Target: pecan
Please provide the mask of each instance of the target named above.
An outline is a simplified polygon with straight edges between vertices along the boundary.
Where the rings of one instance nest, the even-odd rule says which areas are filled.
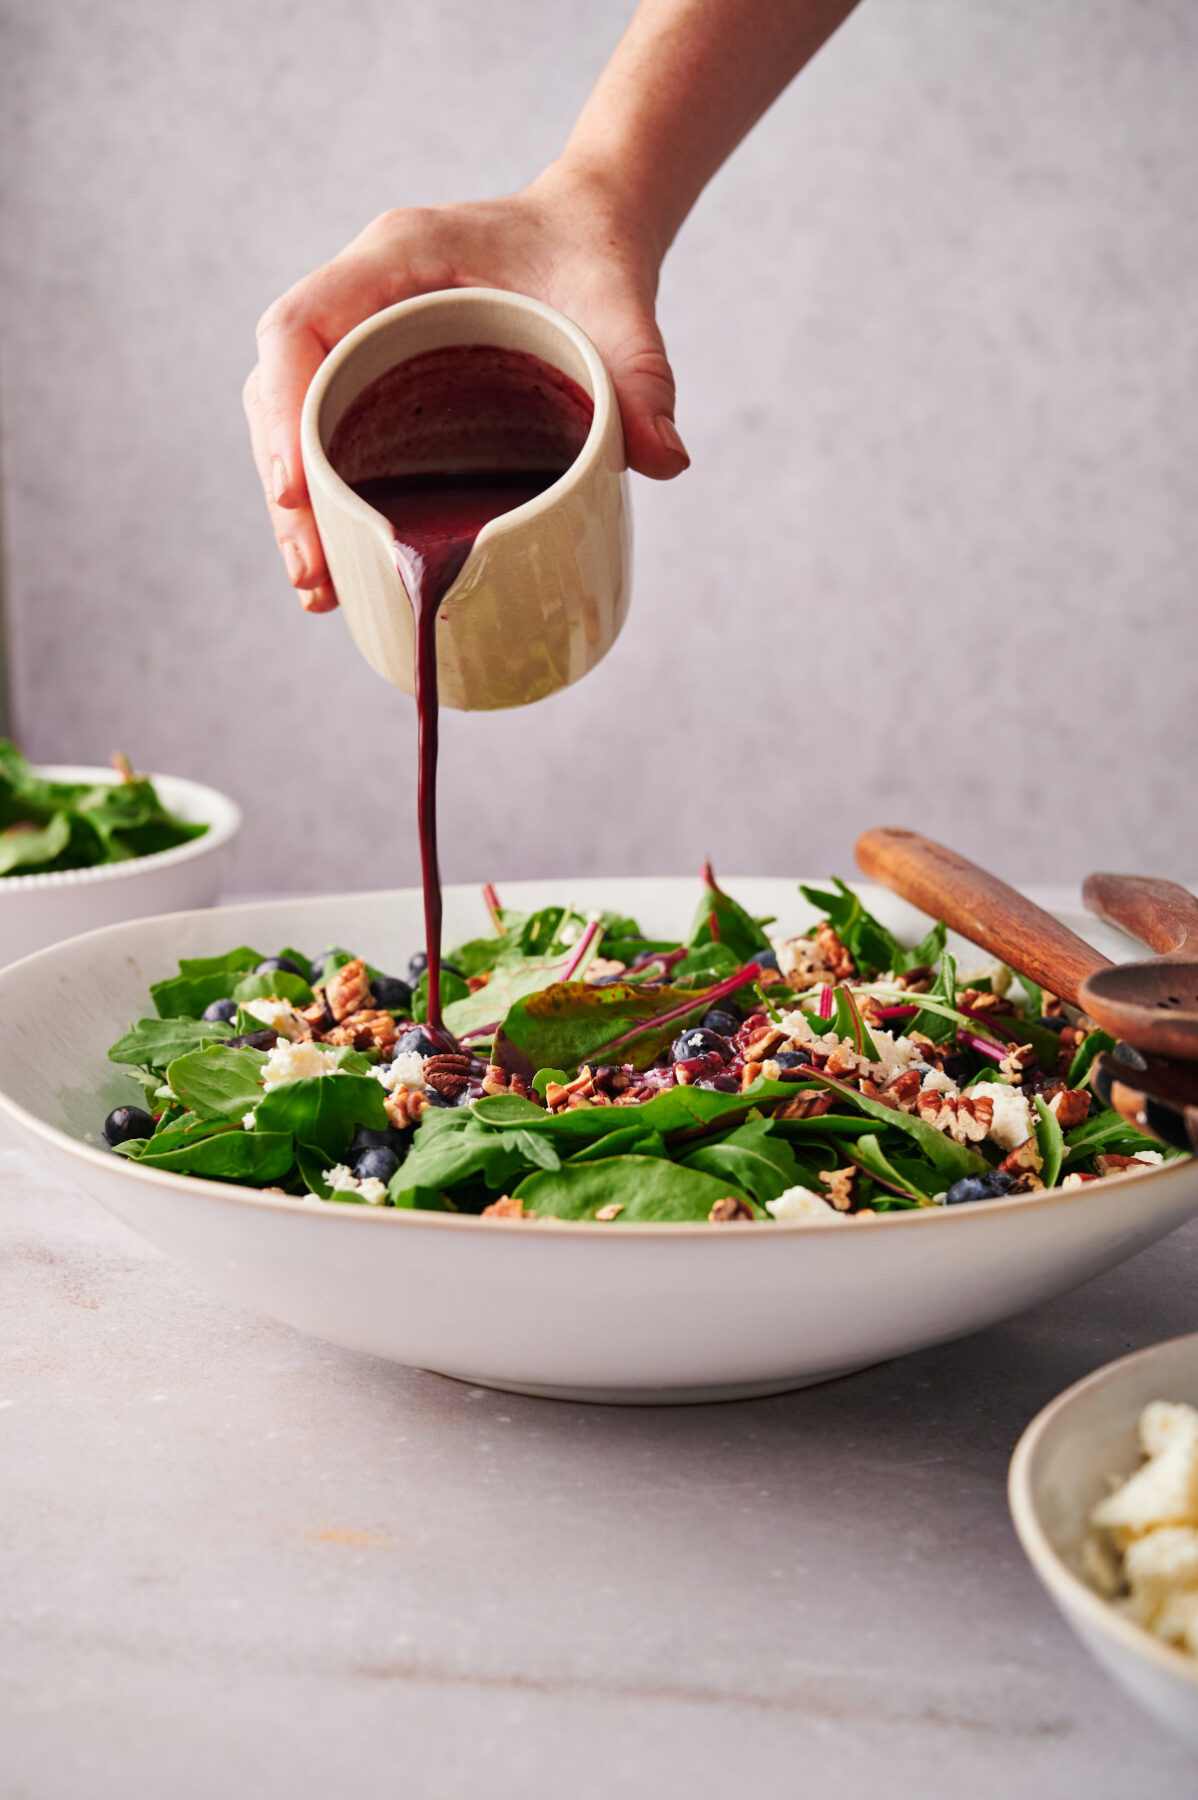
[[[348,1046],[358,1050],[374,1048],[386,1051],[392,1048],[397,1038],[396,1024],[388,1011],[367,1009],[352,1014],[323,1035],[323,1042],[336,1046]]]
[[[1045,990],[1042,994],[1042,1017],[1060,1017],[1064,1009],[1061,999],[1050,994]]]
[[[418,1123],[421,1115],[430,1103],[423,1092],[409,1089],[400,1085],[385,1096],[384,1106],[390,1124],[402,1130]]]
[[[1004,997],[994,992],[969,988],[958,990],[956,997],[956,1005],[959,1010],[977,1015],[988,1015],[1010,1013],[1010,1007]]]
[[[582,979],[586,984],[596,984],[613,979],[625,973],[627,965],[622,961],[595,956]]]
[[[857,1001],[857,1009],[864,1025],[868,1028],[885,1029],[886,1022],[882,1015],[879,1003],[874,996],[858,996]]]
[[[298,1011],[298,1017],[308,1026],[310,1035],[322,1038],[325,1032],[334,1028],[336,1022],[327,1004],[324,989],[320,988],[314,1001]]]
[[[825,966],[837,980],[844,980],[858,972],[852,956],[834,929],[827,921],[823,919],[817,928],[815,942],[817,951]]]
[[[523,1200],[504,1195],[484,1208],[480,1216],[500,1219],[520,1221],[537,1218],[536,1212],[532,1210],[525,1210]]]
[[[1021,1045],[1012,1047],[999,1063],[999,1071],[1015,1086],[1021,1085],[1026,1074],[1034,1075],[1038,1067],[1034,1048],[1030,1045]]]
[[[1067,1131],[1083,1123],[1089,1115],[1090,1097],[1088,1091],[1063,1088],[1048,1101],[1049,1108],[1055,1115],[1062,1130]]]
[[[826,1089],[819,1091],[807,1091],[796,1095],[791,1099],[785,1101],[774,1110],[773,1117],[779,1119],[803,1119],[821,1116],[833,1109],[834,1095]]]
[[[469,1055],[457,1053],[443,1053],[424,1059],[423,1074],[426,1085],[447,1099],[454,1100],[466,1090],[472,1073],[472,1060]]]
[[[846,1045],[842,1043],[836,1046],[827,1057],[824,1066],[827,1073],[844,1081],[851,1082],[853,1078],[869,1068],[868,1061],[860,1057]]]
[[[1094,1164],[1096,1173],[1100,1176],[1107,1176],[1135,1170],[1145,1170],[1153,1165],[1142,1163],[1135,1157],[1112,1153],[1095,1155]]]
[[[768,1025],[753,1032],[748,1039],[744,1051],[746,1060],[763,1061],[787,1042],[786,1032],[773,1025]]]
[[[624,1203],[612,1202],[599,1207],[594,1216],[597,1221],[606,1222],[614,1220],[624,1209]]]
[[[744,1200],[736,1196],[729,1195],[718,1199],[713,1205],[708,1216],[708,1221],[714,1223],[725,1223],[752,1220],[754,1216],[752,1209]]]
[[[627,1091],[631,1084],[632,1078],[625,1068],[613,1065],[595,1065],[585,1064],[580,1071],[590,1076],[595,1092],[604,1094],[613,1099]]]
[[[467,985],[471,993],[476,993],[485,987],[491,979],[491,973],[487,971],[467,978]]]
[[[998,1167],[1001,1172],[1017,1179],[1026,1175],[1035,1175],[1043,1164],[1036,1139],[1030,1136],[1003,1158]]]
[[[905,1112],[914,1111],[921,1084],[921,1076],[915,1068],[902,1071],[885,1084],[878,1096],[883,1102]]]
[[[826,1196],[831,1206],[838,1212],[852,1212],[856,1200],[859,1172],[855,1166],[837,1169],[818,1171],[818,1175],[826,1190]]]
[[[544,1104],[530,1084],[517,1074],[510,1074],[498,1064],[489,1063],[482,1080],[483,1094],[512,1093],[531,1100],[538,1105]]]
[[[922,1090],[916,1101],[917,1115],[960,1143],[979,1142],[984,1139],[993,1121],[993,1100],[987,1096],[976,1096],[968,1094],[948,1095],[935,1090]]]
[[[912,993],[920,993],[928,991],[934,977],[934,971],[930,966],[922,965],[893,975],[893,985]]]
[[[1075,1027],[1067,1025],[1058,1034],[1058,1050],[1056,1062],[1056,1072],[1063,1076],[1067,1075],[1077,1049],[1086,1034]]]
[[[745,1092],[762,1074],[764,1065],[759,1062],[746,1061],[741,1074],[741,1090]]]
[[[322,995],[334,1022],[340,1023],[354,1013],[369,1007],[373,998],[364,963],[359,957],[340,967],[316,994],[319,1000]]]

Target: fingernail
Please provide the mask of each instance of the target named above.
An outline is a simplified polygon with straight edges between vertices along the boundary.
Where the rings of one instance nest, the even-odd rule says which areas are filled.
[[[277,503],[281,504],[290,484],[286,466],[281,458],[275,457],[272,463],[271,473],[273,497]]]
[[[311,590],[301,595],[302,602],[305,610],[319,611],[327,608],[333,596],[331,587],[326,584]]]
[[[289,581],[294,587],[303,580],[306,569],[305,559],[296,543],[290,540],[285,540],[280,544]]]
[[[665,414],[660,414],[655,421],[655,429],[660,442],[672,454],[683,457],[685,466],[690,466],[690,458],[673,420]]]

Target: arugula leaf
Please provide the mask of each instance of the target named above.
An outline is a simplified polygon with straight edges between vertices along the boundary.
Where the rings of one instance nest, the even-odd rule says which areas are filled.
[[[755,951],[771,949],[770,941],[759,921],[719,888],[709,862],[703,868],[704,891],[686,940],[687,946],[694,947],[719,942],[732,952],[736,965],[752,959]]]
[[[593,1161],[566,1163],[556,1172],[539,1172],[524,1178],[513,1194],[540,1218],[593,1219],[601,1207],[620,1204],[619,1222],[678,1222],[706,1220],[716,1201],[732,1193],[752,1204],[752,1197],[738,1189],[726,1179],[651,1156],[626,1155]]]
[[[265,1053],[245,1047],[232,1048],[216,1044],[185,1054],[171,1062],[167,1069],[167,1081],[174,1095],[202,1119],[225,1119],[239,1125],[246,1112],[264,1098],[261,1082],[261,1071],[266,1059]]]
[[[932,1201],[932,1196],[939,1188],[931,1188],[927,1167],[904,1159],[902,1166],[885,1155],[877,1135],[867,1134],[860,1137],[849,1155],[869,1173],[889,1187],[894,1188],[911,1203],[917,1206],[928,1206]],[[921,1171],[917,1177],[915,1170]]]
[[[957,1019],[969,1026],[970,1020],[956,1011],[956,966],[954,957],[946,952],[942,956],[938,973],[927,997],[920,996],[921,1011],[903,1025],[906,1036],[917,1030],[936,1044],[947,1042],[956,1035]],[[940,999],[953,1014],[951,1018],[922,1004],[924,998]],[[977,1035],[985,1035],[979,1026]]]
[[[1076,1089],[1089,1074],[1092,1063],[1098,1054],[1112,1051],[1116,1048],[1115,1039],[1103,1030],[1094,1030],[1087,1034],[1077,1047],[1066,1077],[1067,1087]]]
[[[1065,1140],[1058,1120],[1041,1095],[1036,1093],[1033,1097],[1038,1120],[1034,1129],[1042,1164],[1040,1177],[1046,1188],[1053,1188],[1058,1185],[1065,1156]]]
[[[257,1102],[254,1134],[290,1132],[296,1140],[328,1156],[331,1162],[343,1161],[356,1129],[361,1126],[379,1130],[388,1124],[382,1086],[372,1075],[338,1074],[292,1080],[261,1094]]]
[[[233,1035],[230,1026],[220,1021],[205,1022],[188,1018],[157,1018],[140,1020],[109,1048],[108,1059],[116,1063],[129,1064],[155,1071],[164,1071],[176,1058],[190,1051]]]
[[[760,1203],[775,1199],[799,1181],[799,1169],[794,1153],[786,1139],[772,1135],[770,1119],[758,1117],[740,1126],[714,1143],[703,1145],[681,1158],[681,1166],[702,1171],[730,1184],[738,1192]]]
[[[148,1140],[148,1150],[137,1160],[139,1165],[209,1178],[261,1185],[277,1182],[288,1173],[295,1159],[291,1133],[272,1133],[229,1129],[203,1138],[187,1146],[159,1153],[154,1150],[154,1139]]]

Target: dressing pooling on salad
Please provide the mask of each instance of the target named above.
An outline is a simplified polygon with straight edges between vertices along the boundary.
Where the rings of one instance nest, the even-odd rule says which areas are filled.
[[[995,1200],[1137,1170],[1180,1156],[1140,1134],[1090,1092],[1090,1064],[1112,1039],[1000,964],[959,970],[939,923],[913,948],[902,945],[843,883],[801,891],[823,916],[808,933],[778,942],[705,872],[692,926],[684,941],[648,939],[634,919],[552,906],[527,915],[506,909],[487,888],[492,930],[451,950],[442,967],[442,1031],[429,1030],[430,979],[422,953],[399,978],[336,946],[317,954],[240,946],[219,957],[186,960],[150,990],[155,1011],[132,1026],[108,1052],[139,1088],[103,1125],[112,1148],[147,1167],[248,1185],[300,1199],[477,1214],[516,1221],[849,1223],[880,1214]]]

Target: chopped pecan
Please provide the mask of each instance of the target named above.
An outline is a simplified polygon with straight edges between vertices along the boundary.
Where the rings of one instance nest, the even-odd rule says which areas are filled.
[[[824,1185],[829,1203],[837,1212],[852,1212],[856,1200],[859,1172],[855,1166],[837,1169],[818,1171],[819,1179]]]
[[[1033,1137],[1029,1137],[1007,1154],[998,1165],[999,1171],[1016,1179],[1026,1175],[1036,1175],[1042,1165],[1042,1158],[1039,1151],[1037,1140]]]
[[[1014,1085],[1021,1085],[1026,1074],[1034,1075],[1038,1069],[1035,1049],[1030,1045],[1017,1045],[1011,1047],[998,1065],[1000,1073]]]
[[[1058,1017],[1062,1015],[1064,1008],[1062,999],[1050,994],[1045,990],[1042,994],[1042,1002],[1041,1017]]]
[[[878,1000],[872,996],[860,996],[856,998],[857,1009],[864,1025],[871,1029],[884,1029],[886,1024]]]
[[[632,1077],[625,1068],[613,1065],[595,1065],[585,1064],[580,1072],[589,1074],[595,1092],[604,1094],[613,1099],[627,1091],[631,1084]]]
[[[384,1106],[390,1124],[402,1130],[416,1124],[430,1103],[423,1092],[409,1089],[400,1085],[385,1096]]]
[[[370,1006],[373,999],[364,963],[360,958],[355,958],[337,970],[327,983],[317,990],[317,1000],[323,998],[334,1021],[340,1023],[352,1014]]]
[[[511,1074],[495,1063],[489,1063],[482,1080],[483,1094],[510,1093],[532,1100],[536,1104],[540,1105],[544,1104],[530,1084],[517,1074]]]
[[[471,993],[476,993],[485,987],[491,979],[490,970],[482,973],[467,977],[467,985]]]
[[[977,1096],[966,1093],[950,1095],[934,1090],[921,1090],[916,1102],[916,1110],[921,1118],[959,1143],[978,1142],[984,1139],[993,1121],[994,1101],[988,1096]]]
[[[930,966],[922,965],[893,975],[893,985],[912,993],[920,993],[928,991],[934,977],[934,971]]]
[[[796,1095],[791,1099],[783,1101],[774,1111],[773,1116],[778,1119],[806,1119],[820,1116],[832,1110],[834,1103],[834,1095],[826,1089],[819,1091],[807,1091]]]
[[[746,1061],[741,1074],[741,1090],[743,1091],[749,1088],[755,1081],[761,1077],[764,1065],[760,1062],[754,1061]]]
[[[480,1216],[500,1219],[522,1221],[537,1218],[536,1210],[526,1210],[523,1200],[504,1195],[484,1208]]]
[[[472,1060],[470,1056],[462,1053],[443,1053],[425,1059],[423,1069],[425,1084],[447,1099],[454,1100],[466,1090],[472,1073]]]
[[[1010,1013],[1011,1009],[1009,1004],[1003,996],[993,992],[968,987],[957,991],[956,1004],[959,1010],[976,1015],[988,1015]]]
[[[725,1223],[752,1220],[754,1216],[752,1209],[744,1200],[736,1196],[729,1195],[715,1201],[708,1215],[708,1221],[714,1223]]]
[[[607,959],[596,956],[589,965],[582,979],[585,983],[596,984],[610,980],[625,973],[627,965],[623,962],[615,959]]]
[[[389,1012],[376,1009],[358,1011],[322,1035],[324,1043],[336,1046],[348,1046],[358,1050],[377,1048],[384,1051],[391,1050],[398,1036],[394,1020]]]
[[[1067,1075],[1077,1049],[1083,1040],[1086,1033],[1067,1024],[1058,1035],[1058,1050],[1056,1062],[1056,1072],[1063,1076]]]
[[[870,1068],[868,1060],[859,1056],[844,1043],[840,1043],[831,1051],[823,1065],[827,1073],[843,1081],[852,1083],[853,1079]]]
[[[746,1060],[764,1061],[776,1050],[786,1044],[787,1037],[784,1031],[773,1025],[768,1025],[754,1031],[749,1037],[744,1049]]]
[[[1139,1162],[1137,1157],[1111,1153],[1095,1155],[1094,1164],[1096,1173],[1100,1176],[1107,1176],[1135,1170],[1146,1170],[1154,1165]]]
[[[1062,1130],[1067,1131],[1083,1123],[1089,1116],[1090,1096],[1087,1090],[1061,1088],[1048,1102],[1049,1108],[1055,1115]]]
[[[916,1105],[922,1078],[916,1069],[905,1069],[890,1079],[880,1091],[878,1097],[885,1103],[905,1112],[913,1112]]]
[[[858,972],[852,956],[834,929],[827,921],[823,919],[817,928],[815,942],[817,951],[824,965],[837,980],[845,980]]]
[[[308,1026],[310,1034],[318,1038],[323,1038],[324,1033],[334,1028],[336,1022],[327,1004],[324,989],[318,988],[316,1000],[298,1011],[298,1016]]]
[[[612,1202],[604,1205],[597,1209],[594,1216],[597,1221],[606,1222],[614,1220],[624,1209],[624,1203]]]

